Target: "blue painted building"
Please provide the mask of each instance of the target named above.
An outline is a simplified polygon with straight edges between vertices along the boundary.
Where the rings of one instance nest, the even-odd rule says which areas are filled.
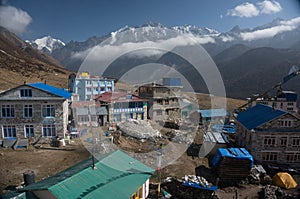
[[[95,95],[101,94],[105,92],[110,91],[114,92],[114,81],[115,80],[97,76],[91,76],[86,72],[82,72],[82,73],[78,75],[74,82],[74,86],[70,86],[68,87],[73,88],[74,96],[75,97],[77,101],[88,101],[93,100]]]

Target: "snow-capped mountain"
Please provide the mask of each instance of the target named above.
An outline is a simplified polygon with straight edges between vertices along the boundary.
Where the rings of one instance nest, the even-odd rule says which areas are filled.
[[[33,40],[35,41],[30,41],[26,40],[26,42],[30,44],[34,47],[42,51],[47,53],[51,53],[55,50],[61,48],[65,46],[65,43],[58,39],[55,39],[50,36],[46,36],[39,39]]]
[[[165,40],[173,38],[181,34],[183,34],[189,37],[192,36],[201,44],[212,57],[220,53],[224,50],[234,45],[240,44],[245,45],[251,48],[263,47],[282,48],[296,48],[300,42],[300,16],[289,20],[277,19],[267,24],[252,28],[243,29],[237,26],[233,27],[229,32],[221,32],[205,27],[198,27],[194,25],[173,26],[171,27],[165,26],[159,23],[152,23],[152,22],[139,26],[132,27],[128,26],[123,27],[104,36],[96,36],[89,38],[83,42],[71,41],[61,48],[51,48],[51,54],[65,66],[70,69],[75,70],[80,66],[83,60],[91,48],[105,41],[110,45],[117,45],[128,42],[137,42]],[[46,38],[43,43],[47,43]],[[73,56],[79,54],[83,56]]]

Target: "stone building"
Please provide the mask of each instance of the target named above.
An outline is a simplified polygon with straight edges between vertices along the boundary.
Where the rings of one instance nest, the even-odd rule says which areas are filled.
[[[236,144],[240,147],[244,147],[248,149],[258,163],[288,166],[293,167],[300,167],[300,119],[291,113],[266,105],[258,104],[255,106],[250,108],[243,112],[239,113],[237,117],[235,118],[237,123]]]
[[[107,122],[121,122],[125,121],[129,119],[146,120],[147,118],[147,99],[131,94],[130,94],[123,92],[105,92],[105,93],[95,96],[95,99],[96,103],[100,103],[101,107],[106,107],[107,113],[107,118],[106,116],[107,121],[103,121],[104,123]]]
[[[144,85],[138,88],[138,95],[149,100],[148,107],[148,118],[155,121],[159,121],[174,120],[181,117],[180,100],[180,92],[182,87],[180,81],[168,80],[173,78],[164,78],[163,85],[157,84],[155,83]]]
[[[58,136],[60,137],[64,137],[67,131],[68,115],[68,101],[72,95],[63,89],[61,89],[42,83],[33,83],[31,84],[24,84],[0,93],[0,105],[1,109],[0,116],[0,139],[29,138],[34,141],[40,137],[46,141],[50,138]]]

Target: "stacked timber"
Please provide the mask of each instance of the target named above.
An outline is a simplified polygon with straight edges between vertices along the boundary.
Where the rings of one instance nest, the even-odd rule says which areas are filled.
[[[247,178],[247,177],[250,173],[251,168],[253,164],[253,158],[247,150],[243,148],[219,148],[217,153],[213,159],[212,161],[213,165],[217,172],[218,176],[219,177],[221,181],[235,181]]]

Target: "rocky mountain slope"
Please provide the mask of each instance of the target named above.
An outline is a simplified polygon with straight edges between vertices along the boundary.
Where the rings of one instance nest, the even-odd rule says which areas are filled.
[[[5,90],[24,83],[25,82],[46,82],[52,85],[60,87],[67,87],[67,83],[68,75],[72,72],[60,66],[59,62],[50,56],[39,51],[28,44],[19,38],[14,34],[2,27],[0,27],[0,74],[1,72],[0,81],[0,90]]]

